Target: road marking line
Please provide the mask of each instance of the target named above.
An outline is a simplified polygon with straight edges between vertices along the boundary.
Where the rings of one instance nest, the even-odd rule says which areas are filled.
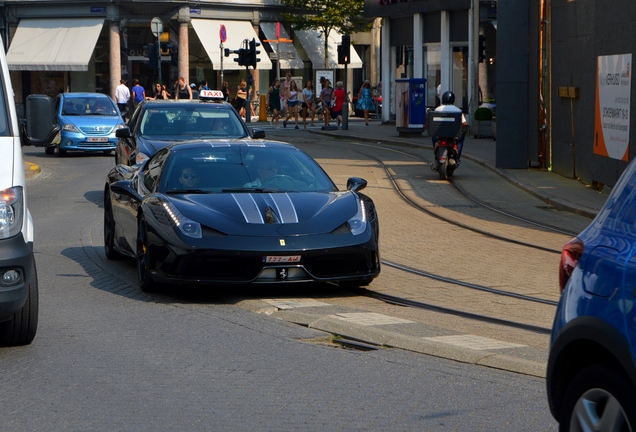
[[[341,313],[330,316],[352,323],[365,326],[380,325],[414,323],[410,321],[376,313]]]
[[[523,347],[527,345],[511,343],[474,335],[466,334],[468,335],[437,336],[439,337],[427,337],[423,339],[467,348],[477,350],[502,349]]]
[[[285,310],[297,308],[308,307],[316,307],[329,306],[329,304],[325,303],[312,299],[260,299],[263,301],[279,309]]]

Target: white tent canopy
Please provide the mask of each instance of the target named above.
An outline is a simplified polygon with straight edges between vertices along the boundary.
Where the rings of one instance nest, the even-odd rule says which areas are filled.
[[[89,62],[104,22],[104,18],[76,18],[56,19],[49,18],[45,19],[22,19],[12,40],[7,55],[9,70],[52,71],[87,71]]]
[[[295,32],[297,38],[300,42],[305,50],[311,61],[314,69],[325,69],[325,57],[324,36],[320,34],[319,30],[299,30]],[[329,36],[329,46],[328,50],[329,62],[327,69],[344,68],[344,66],[337,63],[337,47],[341,42],[342,34],[332,29]],[[352,45],[350,50],[351,58],[348,68],[362,68],[362,61]]]

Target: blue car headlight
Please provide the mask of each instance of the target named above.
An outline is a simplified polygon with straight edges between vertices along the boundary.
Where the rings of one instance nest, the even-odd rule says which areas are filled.
[[[22,227],[24,200],[22,187],[14,187],[0,191],[0,239],[9,238],[15,236],[20,232]]]
[[[189,219],[182,215],[172,203],[163,201],[162,203],[162,207],[164,211],[168,216],[176,227],[185,235],[194,238],[202,238],[202,230],[200,224]]]
[[[80,131],[75,125],[71,124],[65,124],[62,128],[62,130],[75,133],[80,133]]]
[[[364,233],[367,227],[368,222],[367,217],[367,213],[364,201],[360,199],[356,201],[358,205],[358,210],[355,216],[348,220],[348,225],[350,230],[353,235],[358,235]]]

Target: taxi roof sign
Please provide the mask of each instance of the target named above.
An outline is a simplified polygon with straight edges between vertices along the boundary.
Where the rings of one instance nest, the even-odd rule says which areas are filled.
[[[199,97],[200,99],[204,98],[215,99],[224,99],[223,91],[219,90],[200,90]]]

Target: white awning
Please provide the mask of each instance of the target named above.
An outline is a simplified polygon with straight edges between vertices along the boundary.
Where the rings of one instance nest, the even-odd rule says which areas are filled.
[[[49,18],[45,19],[22,19],[19,24],[11,43],[7,55],[9,70],[52,71],[87,71],[89,62],[104,22],[104,18],[74,18],[56,19]]]
[[[304,69],[304,63],[297,51],[292,42],[268,42],[272,48],[274,53],[277,53],[280,58],[280,69]],[[261,22],[260,27],[267,40],[276,40],[276,23],[270,22]],[[290,39],[288,33],[282,25],[280,27],[280,39]],[[276,58],[273,55],[272,58]]]
[[[249,21],[214,20],[202,19],[191,19],[192,25],[211,61],[215,70],[221,70],[220,47],[220,29],[223,24],[226,29],[226,40],[223,44],[223,49],[236,50],[242,48],[244,39],[252,40],[254,37],[260,44],[260,40],[253,27]],[[271,70],[272,64],[262,45],[256,49],[261,51],[258,57],[262,60],[257,64],[257,69],[266,70]],[[233,59],[237,57],[236,53],[223,58],[223,70],[241,70],[246,68],[244,66],[240,66]]]
[[[314,69],[325,69],[325,57],[324,36],[317,30],[299,30],[295,32],[297,38],[300,42],[311,61]],[[338,65],[337,47],[341,42],[342,35],[335,30],[331,30],[329,36],[329,43],[328,47],[329,63],[327,69],[332,69],[336,68],[340,69],[344,68],[344,65]],[[348,68],[362,68],[362,61],[352,45],[350,50],[351,58]]]

